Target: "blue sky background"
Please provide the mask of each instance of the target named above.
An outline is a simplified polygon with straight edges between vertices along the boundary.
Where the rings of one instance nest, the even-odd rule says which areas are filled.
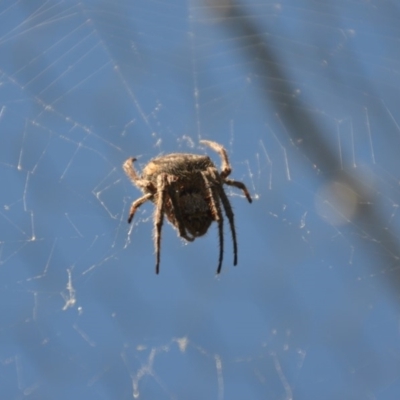
[[[3,399],[307,399],[397,399],[400,391],[399,233],[400,59],[400,10],[394,1],[284,1],[273,3],[246,1],[241,3],[180,1],[9,1],[0,4],[0,280],[0,392]],[[245,182],[255,200],[250,206],[240,191],[227,188],[235,213],[240,263],[234,268],[229,228],[225,225],[225,254],[221,276],[215,276],[218,259],[217,226],[193,243],[185,244],[168,223],[163,228],[160,276],[154,274],[152,203],[143,205],[130,228],[126,221],[131,202],[141,195],[120,168],[128,157],[136,156],[139,170],[153,157],[175,151],[208,154],[220,166],[219,156],[198,144],[202,138],[216,141],[226,146],[233,169],[232,178]]]

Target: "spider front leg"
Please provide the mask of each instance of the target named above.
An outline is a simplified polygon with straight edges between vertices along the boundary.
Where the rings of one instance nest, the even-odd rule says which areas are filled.
[[[135,183],[140,179],[135,170],[133,166],[133,164],[137,159],[132,157],[126,160],[123,165],[123,168],[128,177]]]
[[[143,204],[147,201],[150,200],[153,195],[154,194],[149,193],[145,195],[133,202],[131,206],[128,219],[128,223],[130,224],[132,220],[137,209]]]
[[[227,153],[224,147],[217,143],[212,141],[203,140],[199,142],[207,145],[217,152],[218,152],[222,160],[221,172],[219,174],[223,181],[228,185],[236,187],[243,191],[249,203],[252,203],[252,199],[245,185],[241,182],[225,178],[230,174],[232,170],[228,157]]]
[[[248,191],[246,186],[242,182],[236,181],[230,179],[226,179],[225,178],[224,183],[228,185],[233,186],[242,190],[247,199],[249,203],[252,203],[252,199]]]
[[[204,144],[210,147],[219,154],[222,160],[222,163],[220,175],[223,180],[230,174],[232,170],[228,157],[226,150],[223,146],[215,142],[206,140],[201,140],[200,143]]]
[[[124,170],[126,174],[130,179],[134,185],[135,185],[141,189],[149,188],[149,183],[148,181],[141,178],[139,176],[134,168],[133,163],[138,159],[134,158],[129,158],[124,162],[123,167]]]

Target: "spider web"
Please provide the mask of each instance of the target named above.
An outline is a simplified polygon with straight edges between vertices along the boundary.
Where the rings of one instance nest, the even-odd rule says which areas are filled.
[[[5,399],[308,399],[397,399],[400,392],[399,272],[399,106],[400,38],[398,5],[388,1],[283,1],[270,4],[262,1],[14,1],[0,3],[0,169],[3,183],[0,198],[0,293],[1,299],[0,394]],[[206,236],[186,245],[166,223],[163,230],[160,276],[155,275],[152,236],[152,204],[143,205],[130,226],[125,222],[131,202],[141,195],[125,176],[120,165],[134,155],[139,169],[153,156],[175,152],[208,153],[219,166],[218,156],[197,144],[202,138],[216,141],[226,146],[233,169],[232,178],[246,183],[255,201],[250,206],[239,190],[227,188],[235,212],[240,264],[234,269],[230,232],[225,224],[225,255],[221,276],[215,277],[218,258],[217,228],[213,227]]]

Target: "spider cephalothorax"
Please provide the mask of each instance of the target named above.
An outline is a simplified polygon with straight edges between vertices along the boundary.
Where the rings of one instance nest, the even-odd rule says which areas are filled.
[[[227,178],[231,170],[226,150],[216,142],[202,140],[201,143],[208,145],[220,154],[222,161],[221,173],[219,172],[209,157],[201,155],[180,153],[176,153],[158,157],[153,159],[144,167],[140,178],[133,167],[134,158],[129,158],[123,165],[125,172],[135,185],[143,191],[144,195],[132,203],[127,223],[131,222],[136,211],[142,204],[149,200],[153,202],[156,206],[154,217],[155,230],[156,268],[156,273],[159,274],[161,230],[165,214],[170,223],[177,229],[180,236],[188,241],[192,241],[196,238],[205,234],[213,221],[218,222],[220,251],[217,273],[220,273],[223,257],[223,217],[221,209],[221,202],[231,227],[234,255],[234,265],[237,265],[237,243],[233,212],[227,196],[223,188],[224,184],[236,187],[243,191],[248,201],[252,202],[249,192],[244,184]]]

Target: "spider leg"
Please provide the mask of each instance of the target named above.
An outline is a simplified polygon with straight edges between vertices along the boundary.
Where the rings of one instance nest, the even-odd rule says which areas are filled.
[[[136,158],[129,158],[124,162],[123,167],[124,170],[126,174],[131,180],[134,184],[140,188],[147,188],[149,184],[147,180],[140,178],[133,166],[133,164],[136,160]]]
[[[234,265],[237,265],[237,245],[236,232],[234,222],[234,214],[232,208],[228,199],[223,189],[219,189],[219,195],[221,199],[223,205],[229,222],[232,235],[233,244],[234,256]]]
[[[227,196],[225,192],[222,187],[223,186],[217,187],[218,189],[218,194],[221,200],[226,214],[229,222],[232,236],[234,255],[234,265],[237,265],[237,242],[235,226],[234,221],[234,214],[231,205]]]
[[[219,242],[219,247],[220,251],[219,256],[219,261],[217,270],[217,274],[219,274],[221,270],[222,266],[224,248],[223,227],[223,217],[219,201],[219,197],[214,188],[210,184],[209,180],[206,173],[202,171],[202,176],[209,195],[210,207],[215,220],[218,222]],[[212,170],[208,172],[214,177],[216,173]]]
[[[250,195],[245,185],[241,182],[229,179],[225,179],[224,182],[226,184],[241,189],[244,193],[249,203],[252,203],[252,200]]]
[[[220,175],[223,180],[230,174],[232,170],[228,157],[227,153],[224,147],[221,145],[215,142],[206,140],[201,140],[200,143],[204,144],[210,147],[219,154],[222,160],[222,163]]]
[[[137,209],[143,204],[150,199],[153,195],[154,194],[149,193],[134,201],[131,206],[128,219],[128,223],[132,223],[131,222]]]
[[[131,157],[124,162],[123,167],[123,168],[125,172],[132,181],[136,181],[140,179],[136,172],[136,171],[133,166],[133,163],[138,159]]]
[[[160,174],[157,178],[157,197],[156,208],[154,216],[154,236],[156,256],[156,274],[159,274],[160,255],[161,237],[161,233],[164,217],[164,207],[166,196],[166,185],[167,183],[166,178],[166,174]]]

